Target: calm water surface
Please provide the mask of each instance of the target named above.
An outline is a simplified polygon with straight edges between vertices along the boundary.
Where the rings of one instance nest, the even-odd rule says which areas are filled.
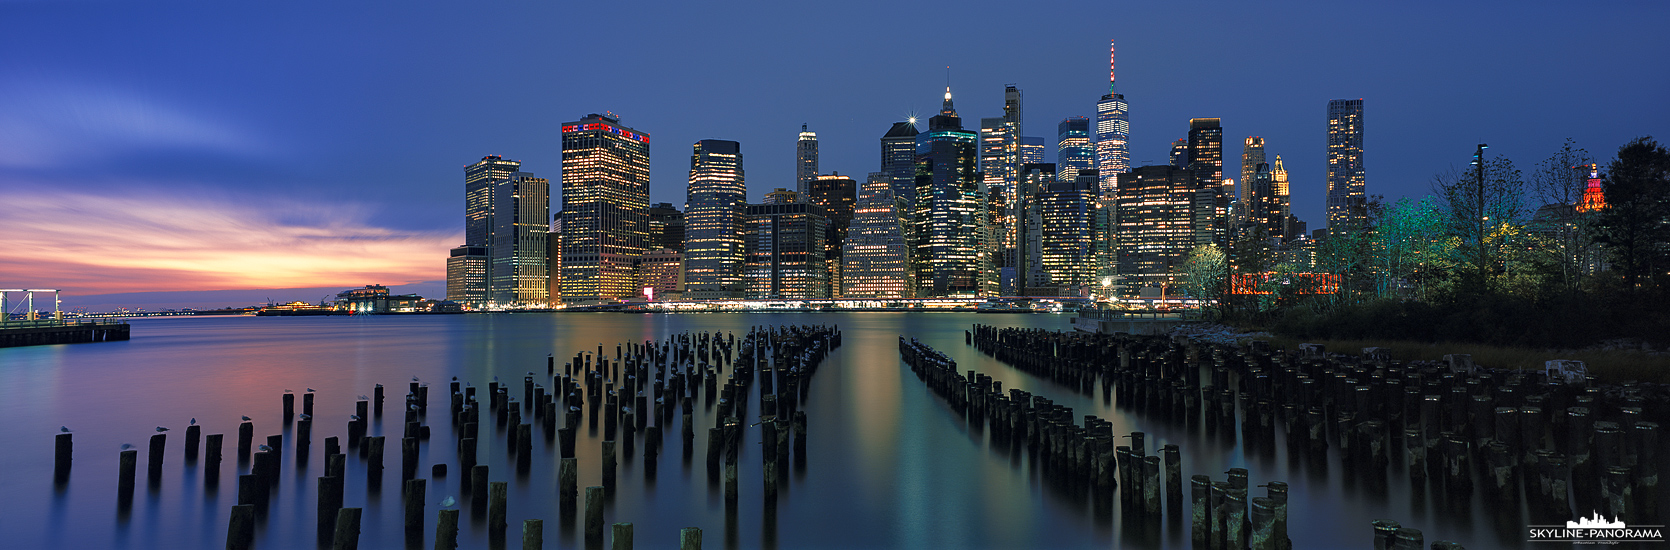
[[[135,320],[132,341],[0,349],[0,548],[224,548],[230,506],[236,503],[236,475],[249,471],[236,457],[236,430],[243,414],[253,418],[257,442],[272,434],[286,434],[280,481],[256,535],[257,548],[314,548],[316,483],[323,470],[324,437],[343,436],[356,399],[379,383],[387,386],[389,414],[371,422],[371,435],[391,434],[381,487],[368,486],[364,462],[349,453],[345,505],[363,507],[361,548],[433,547],[435,511],[441,498],[459,495],[454,431],[447,417],[446,383],[454,376],[484,388],[495,375],[517,388],[528,370],[543,381],[547,354],[563,357],[619,342],[653,340],[684,331],[747,332],[752,325],[833,324],[844,330],[844,344],[819,368],[806,401],[809,458],[782,492],[772,522],[763,509],[758,427],[748,430],[739,460],[741,491],[737,513],[727,515],[719,487],[709,485],[705,467],[705,428],[713,425],[712,410],[697,404],[694,458],[684,461],[677,417],[667,426],[656,479],[646,480],[641,446],[620,461],[618,487],[605,515],[605,523],[632,522],[640,548],[674,548],[680,527],[702,527],[707,548],[1189,548],[1187,526],[1169,519],[1159,526],[1128,525],[1122,513],[1064,493],[1043,481],[1027,455],[992,450],[986,430],[973,429],[927,390],[899,360],[897,337],[915,337],[952,356],[963,370],[976,370],[1014,387],[1114,422],[1116,434],[1147,431],[1150,452],[1170,442],[1182,446],[1184,478],[1200,472],[1221,480],[1228,467],[1247,467],[1254,485],[1277,479],[1291,484],[1290,533],[1297,548],[1367,548],[1372,518],[1389,518],[1424,531],[1428,540],[1452,540],[1473,548],[1523,547],[1522,520],[1492,519],[1481,502],[1449,507],[1411,490],[1397,463],[1378,482],[1329,463],[1287,456],[1284,449],[1245,456],[1236,440],[1150,419],[1005,366],[965,346],[962,333],[973,323],[1067,329],[1067,316],[875,313],[799,313],[675,315],[599,313],[298,318],[188,318]],[[566,529],[557,506],[556,449],[537,429],[531,471],[519,475],[507,458],[503,429],[481,446],[479,462],[490,466],[493,481],[509,481],[510,547],[519,547],[520,520],[544,519],[547,548],[581,547],[578,519]],[[400,398],[413,375],[430,384],[432,438],[422,446],[420,478],[438,461],[454,467],[447,477],[429,479],[424,541],[405,540],[400,499]],[[202,468],[183,459],[184,429],[193,417],[207,434],[227,434],[219,488],[206,488]],[[281,393],[317,391],[311,457],[297,465],[291,427],[282,422]],[[601,485],[600,432],[581,423],[578,436],[579,486]],[[139,480],[131,510],[117,505],[118,448],[125,442],[140,448]],[[62,424],[75,430],[75,466],[67,485],[52,483],[53,436]],[[161,480],[147,483],[144,449],[156,426],[171,427]],[[463,505],[459,541],[466,548],[488,548],[486,521]],[[758,417],[757,395],[747,412]]]

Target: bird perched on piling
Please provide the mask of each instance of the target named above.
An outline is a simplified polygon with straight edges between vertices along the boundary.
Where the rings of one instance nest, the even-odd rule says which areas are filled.
[[[357,421],[362,420],[360,419],[362,418],[357,415],[350,415],[351,422],[352,421]]]
[[[243,421],[250,421],[252,420],[249,416],[245,415],[241,417]]]
[[[270,452],[274,449],[268,445],[263,444],[258,446],[258,451],[265,451]]]
[[[122,450],[129,450],[135,447],[134,446],[134,445],[126,443],[125,443],[120,446],[121,451]]]
[[[358,395],[357,398],[359,400],[369,400],[368,396],[361,394],[363,395]]]
[[[165,432],[169,430],[169,428],[159,426],[155,428],[156,433],[157,432]]]
[[[448,507],[452,506],[456,504],[456,499],[452,496],[447,496],[441,501],[439,505],[443,507]]]
[[[418,405],[414,404],[410,405],[409,404],[409,409],[413,411],[417,411],[420,410]]]
[[[195,426],[197,423],[196,419],[194,417],[190,419],[190,425]]]
[[[311,415],[303,413],[299,417],[300,420],[305,420],[303,421],[311,420]]]
[[[314,392],[317,391],[312,388],[306,388],[306,391],[310,393]]]
[[[283,389],[284,393],[293,393],[293,390],[289,389]]]
[[[419,381],[419,379],[417,376],[413,376],[412,379],[412,381]]]
[[[59,430],[63,433],[69,433],[72,431],[66,426],[61,426]]]

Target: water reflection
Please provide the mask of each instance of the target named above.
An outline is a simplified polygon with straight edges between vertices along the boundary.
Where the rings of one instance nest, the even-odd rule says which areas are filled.
[[[1139,547],[1187,548],[1186,507],[1166,506],[1162,523],[1135,519],[1117,497],[1051,484],[1047,459],[984,424],[968,422],[927,391],[898,361],[897,336],[916,337],[1005,386],[1047,396],[1080,417],[1091,414],[1110,421],[1114,433],[1147,432],[1151,450],[1169,442],[1181,446],[1183,472],[1222,475],[1228,468],[1246,467],[1253,479],[1291,482],[1292,537],[1297,547],[1360,547],[1369,537],[1368,520],[1390,516],[1476,548],[1522,546],[1482,493],[1461,502],[1380,468],[1358,469],[1277,440],[1255,440],[1219,418],[1161,420],[1159,396],[1120,396],[1102,387],[1065,384],[1016,370],[964,345],[963,331],[975,323],[1064,329],[1066,317],[1041,315],[808,314],[702,315],[557,314],[398,317],[150,319],[136,322],[134,341],[0,350],[0,439],[15,444],[0,452],[13,497],[0,506],[0,534],[17,547],[223,547],[237,479],[253,465],[244,453],[216,469],[184,463],[180,441],[169,441],[159,478],[147,476],[144,494],[119,498],[117,446],[144,442],[154,427],[197,417],[205,435],[222,434],[234,445],[242,416],[250,416],[258,442],[281,434],[282,476],[256,528],[257,546],[295,548],[316,544],[316,482],[325,470],[323,438],[344,435],[356,401],[380,383],[389,388],[390,414],[368,419],[368,435],[388,437],[385,465],[398,468],[403,415],[392,413],[412,376],[441,385],[453,377],[482,389],[496,376],[517,383],[532,369],[543,384],[547,356],[561,358],[622,342],[641,342],[691,330],[743,335],[752,325],[839,324],[846,341],[819,370],[806,401],[808,448],[780,478],[776,505],[764,502],[758,428],[745,431],[738,462],[741,497],[728,507],[702,462],[716,411],[703,399],[690,414],[696,437],[685,445],[682,413],[665,420],[660,462],[651,477],[639,433],[633,451],[622,456],[605,522],[632,522],[639,545],[671,547],[682,527],[703,527],[709,545],[730,548],[1103,547],[1118,543]],[[430,464],[458,465],[455,427],[432,408],[425,420],[434,432],[421,448],[418,477],[428,478],[425,530],[408,538],[404,530],[399,474],[370,483],[366,462],[350,449],[344,506],[363,507],[362,546],[432,546],[439,499],[454,495],[464,510],[458,537],[463,548],[487,548],[493,537],[457,470],[433,476]],[[558,478],[554,443],[538,434],[526,467],[505,445],[506,431],[493,418],[477,451],[492,480],[507,482],[510,526],[524,519],[554,520],[547,545],[578,546],[584,507],[554,500]],[[576,436],[579,488],[603,484],[598,459],[604,433],[590,408]],[[298,446],[296,425],[283,422],[280,397],[284,389],[316,388],[312,446]],[[60,424],[76,427],[76,461],[69,481],[53,484],[51,436]],[[1403,472],[1398,448],[1390,472]],[[757,393],[748,413],[758,415]],[[429,398],[444,411],[444,397]]]

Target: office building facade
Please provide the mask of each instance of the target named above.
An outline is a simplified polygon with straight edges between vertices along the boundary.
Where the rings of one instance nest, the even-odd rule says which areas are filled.
[[[804,202],[795,201],[747,205],[747,229],[745,237],[747,256],[745,274],[748,299],[820,299],[830,297],[825,251],[826,219],[818,206]],[[780,189],[780,197],[792,197],[792,192]]]
[[[1128,105],[1123,95],[1117,92],[1114,66],[1115,50],[1110,39],[1109,92],[1098,101],[1096,110],[1095,165],[1099,173],[1101,193],[1105,196],[1110,196],[1117,181],[1117,174],[1127,172],[1130,168],[1128,145],[1129,139],[1129,112]]]
[[[1122,294],[1139,295],[1145,288],[1155,290],[1176,285],[1183,279],[1183,267],[1188,253],[1194,248],[1196,229],[1195,202],[1199,197],[1198,177],[1193,171],[1169,166],[1145,166],[1120,176],[1114,200],[1116,231],[1117,270]]]
[[[686,204],[684,259],[685,271],[684,296],[693,299],[730,299],[743,297],[745,289],[743,278],[746,189],[742,156],[738,142],[723,140],[701,140],[693,146]]]
[[[1094,149],[1091,142],[1089,129],[1090,119],[1080,116],[1064,118],[1058,125],[1057,158],[1057,176],[1059,181],[1070,182],[1074,181],[1081,170],[1095,169]]]
[[[1361,226],[1366,222],[1366,206],[1365,171],[1363,162],[1364,112],[1362,99],[1336,99],[1328,102],[1327,173],[1327,189],[1326,210],[1330,232]]]
[[[941,112],[929,120],[929,131],[917,136],[917,159],[915,180],[915,200],[908,237],[912,242],[912,259],[919,297],[979,296],[994,293],[996,284],[991,255],[986,246],[990,239],[986,222],[987,208],[978,171],[977,134],[964,128],[954,108],[951,93],[947,87]]]
[[[548,255],[549,181],[524,172],[518,172],[494,184],[493,237],[491,266],[489,271],[492,302],[503,307],[548,307]]]
[[[845,298],[864,298],[897,299],[913,297],[914,288],[910,275],[909,249],[905,240],[899,213],[896,208],[890,179],[882,173],[874,173],[866,182],[859,193],[848,235],[842,246],[842,260],[841,295]]]
[[[624,125],[613,114],[590,114],[582,120],[562,124],[562,210],[564,214],[562,271],[561,276],[562,299],[565,304],[605,303],[636,298],[639,294],[634,263],[649,247],[647,215],[650,168],[649,135]]]
[[[451,249],[447,264],[447,299],[473,309],[485,305],[489,300],[487,275],[491,258],[489,246],[462,245]]]
[[[915,202],[915,178],[917,147],[916,139],[919,133],[916,123],[916,118],[912,117],[906,121],[895,122],[881,139],[881,161],[880,172],[888,177],[894,187],[895,200],[904,200],[907,204]]]
[[[809,185],[819,174],[819,160],[818,139],[816,133],[809,131],[807,125],[803,124],[802,129],[798,136],[796,148],[796,190],[803,194],[807,192]]]
[[[671,203],[656,203],[647,210],[647,219],[649,230],[649,249],[660,249],[664,248],[683,251],[684,246],[685,234],[685,227],[684,214]]]

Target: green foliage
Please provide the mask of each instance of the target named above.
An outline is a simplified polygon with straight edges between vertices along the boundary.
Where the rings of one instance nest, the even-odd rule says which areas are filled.
[[[1183,267],[1186,278],[1184,284],[1190,296],[1203,300],[1218,300],[1222,298],[1228,281],[1228,266],[1227,257],[1220,247],[1212,244],[1199,245],[1191,251]]]
[[[1649,137],[1641,137],[1620,148],[1617,158],[1610,163],[1604,182],[1607,207],[1595,217],[1596,240],[1610,251],[1616,268],[1631,291],[1638,291],[1656,281],[1670,284],[1670,275],[1663,273],[1670,268],[1670,152]]]

